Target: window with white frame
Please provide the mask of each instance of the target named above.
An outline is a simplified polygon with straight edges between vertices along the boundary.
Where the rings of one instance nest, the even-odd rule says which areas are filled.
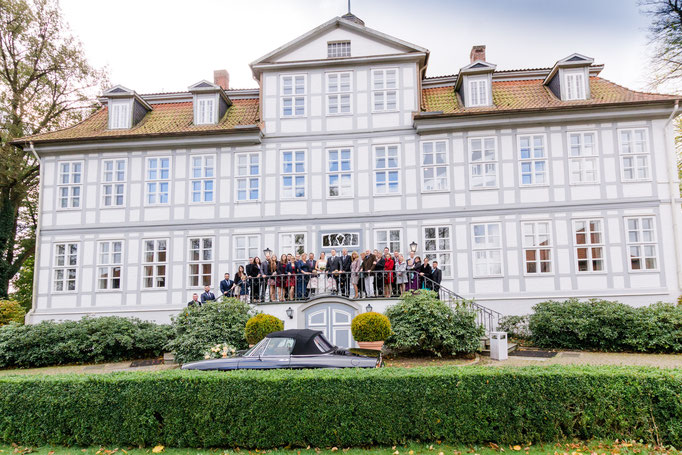
[[[212,124],[216,124],[216,97],[213,95],[205,95],[203,96],[198,96],[196,99],[197,104],[196,109],[196,125]]]
[[[215,158],[211,155],[193,155],[191,158],[191,166],[192,178],[190,182],[191,188],[191,201],[195,203],[210,202],[214,202],[214,164]]]
[[[328,42],[327,45],[328,58],[351,57],[351,42],[348,40],[345,41],[336,41]]]
[[[579,184],[580,183],[598,183],[598,161],[595,140],[595,132],[574,132],[568,133],[569,139],[569,149],[570,165],[571,183]]]
[[[545,136],[541,134],[539,135],[527,135],[519,136],[519,145],[521,185],[542,185],[547,183],[547,156],[545,146]]]
[[[338,114],[348,114],[352,113],[351,96],[352,85],[351,81],[352,77],[352,72],[335,72],[331,73],[327,73],[327,114],[331,115]]]
[[[574,223],[575,246],[578,272],[602,272],[605,270],[604,255],[603,221],[600,219],[587,219],[583,220],[575,220]]]
[[[148,205],[169,204],[170,170],[170,157],[149,157],[146,161],[147,166],[146,173],[146,201]]]
[[[123,255],[123,243],[120,239],[115,241],[102,241],[98,243],[97,280],[97,286],[98,290],[121,290]]]
[[[288,199],[297,198],[304,198],[306,194],[306,153],[302,150],[288,151],[282,151],[282,198]]]
[[[340,248],[346,247],[350,250],[359,248],[359,241],[360,235],[356,232],[335,232],[331,233],[325,233],[321,235],[321,244],[323,249]]]
[[[472,225],[473,241],[473,255],[474,275],[477,277],[493,277],[502,275],[502,256],[501,227],[500,223],[481,223]]]
[[[148,289],[160,289],[166,287],[168,254],[168,239],[145,239],[143,242],[143,259],[142,263],[143,271],[143,288]]]
[[[646,129],[630,129],[619,131],[619,140],[622,169],[622,175],[623,181],[642,181],[650,179],[649,168],[649,156],[647,144],[647,136]]]
[[[286,75],[281,77],[281,95],[282,117],[286,117],[305,116],[306,110],[306,75]]]
[[[102,163],[102,204],[105,207],[121,207],[125,205],[126,159],[116,159],[114,160],[104,160]]]
[[[281,233],[280,236],[280,242],[281,252],[285,254],[304,254],[306,250],[306,233]]]
[[[327,149],[327,166],[328,188],[328,197],[332,198],[339,197],[349,197],[353,195],[352,178],[352,173],[351,148],[341,148],[337,149]]]
[[[397,251],[401,251],[401,229],[376,229],[375,232],[375,248],[382,252],[386,247],[392,252]]]
[[[81,207],[82,181],[83,161],[64,161],[59,163],[59,181],[58,189],[59,199],[58,209],[72,209]]]
[[[584,73],[583,70],[577,70],[573,71],[565,70],[565,75],[564,79],[566,84],[565,92],[566,100],[581,100],[586,98]]]
[[[627,244],[630,261],[630,270],[634,271],[657,270],[657,248],[655,232],[655,223],[653,217],[629,217],[625,219],[627,232]]]
[[[400,192],[399,181],[399,157],[397,145],[382,145],[374,147],[374,172],[375,194],[379,195],[384,194],[396,194]]]
[[[260,244],[260,239],[258,235],[235,235],[233,238],[235,255],[235,259],[241,263],[253,257],[259,256]]]
[[[189,255],[188,274],[190,287],[198,287],[209,286],[212,284],[213,260],[213,247],[214,243],[212,237],[193,237],[188,239],[189,245]]]
[[[483,78],[469,79],[469,92],[470,98],[469,103],[469,107],[483,106],[487,106],[490,104],[488,98],[488,81],[487,77]]]
[[[260,197],[260,153],[255,152],[251,153],[236,154],[237,168],[236,188],[237,190],[237,201],[257,201]]]
[[[494,188],[498,186],[497,167],[497,155],[496,144],[497,142],[495,137],[485,137],[481,138],[469,138],[470,160],[470,168],[471,188]]]
[[[444,277],[451,277],[451,256],[452,252],[451,235],[451,230],[450,226],[427,226],[423,228],[424,244],[424,255],[432,261],[437,261]]]
[[[372,71],[372,85],[373,109],[375,112],[388,111],[392,111],[397,109],[398,70],[394,68],[392,69],[376,69]]]
[[[67,292],[76,291],[78,274],[79,258],[79,244],[74,242],[69,242],[65,243],[55,243],[55,251],[53,273],[53,290],[56,292]]]
[[[131,102],[127,101],[114,101],[110,102],[109,123],[109,129],[125,129],[130,127],[131,121],[131,110],[130,112]]]
[[[546,221],[536,221],[532,222],[522,222],[522,228],[525,270],[526,274],[548,274],[552,273],[552,245],[550,229],[550,222]]]
[[[423,182],[423,192],[436,191],[443,191],[449,189],[448,161],[447,144],[445,140],[439,141],[429,141],[421,143],[422,155],[421,162]]]

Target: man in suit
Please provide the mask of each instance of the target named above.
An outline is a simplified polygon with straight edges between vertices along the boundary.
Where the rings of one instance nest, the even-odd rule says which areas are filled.
[[[208,301],[214,301],[215,299],[215,295],[211,292],[210,287],[208,285],[204,287],[204,293],[202,293],[200,298],[202,304],[207,302]]]
[[[305,297],[305,289],[307,285],[308,278],[307,274],[309,271],[305,258],[305,254],[301,255],[297,254],[294,264],[295,266],[296,281],[295,288],[295,297],[298,301]]]
[[[336,284],[336,290],[332,290],[332,294],[337,294],[339,285],[339,273],[341,269],[341,265],[340,258],[336,256],[336,250],[332,248],[331,254],[327,261],[326,268],[327,272],[332,274],[333,277]]]
[[[373,253],[377,261],[375,268],[375,277],[374,281],[375,287],[375,296],[383,296],[384,290],[384,279],[385,275],[384,271],[385,267],[385,253],[389,252],[388,248],[384,248],[384,254],[380,255],[379,251],[375,249]]]
[[[350,278],[351,266],[352,260],[350,255],[348,255],[348,250],[345,248],[342,249],[342,255],[340,259],[341,265],[340,286],[341,294],[345,297],[349,297]]]
[[[375,277],[374,270],[377,263],[377,259],[375,255],[368,249],[367,249],[365,253],[365,258],[362,264],[362,270],[364,274],[365,286],[365,295],[368,299],[375,296],[375,290],[374,281]]]
[[[225,273],[224,278],[225,279],[220,282],[220,288],[221,294],[225,297],[232,297],[233,293],[232,289],[234,285],[234,281],[230,279],[230,275],[229,273]]]
[[[309,253],[306,263],[307,268],[311,275],[315,270],[316,264],[315,256],[314,253]],[[314,289],[308,289],[308,285],[307,284],[311,278],[310,274],[307,278],[306,282],[305,297],[308,298],[314,293]]]
[[[199,297],[197,293],[194,293],[192,297],[192,300],[189,301],[187,305],[189,307],[200,307],[202,306],[202,302],[199,299]]]
[[[400,295],[399,290],[399,286],[397,278],[397,275],[394,275],[394,279],[392,283],[392,292],[394,296],[398,296]],[[393,258],[394,262],[393,270],[395,271],[397,266],[399,262],[400,253],[396,250],[393,254]]]
[[[440,291],[440,285],[442,278],[442,271],[438,267],[438,263],[435,259],[432,263],[431,280],[433,281],[432,285],[434,290],[437,294],[440,299],[439,289]]]

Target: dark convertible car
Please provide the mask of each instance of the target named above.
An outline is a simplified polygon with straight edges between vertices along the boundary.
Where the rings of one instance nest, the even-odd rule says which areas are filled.
[[[332,345],[324,336],[322,332],[308,329],[292,329],[270,333],[262,340],[244,353],[235,357],[228,358],[204,360],[183,365],[181,369],[196,370],[225,370],[248,369],[278,369],[287,368],[291,369],[314,368],[375,368],[383,365],[382,359],[358,355]]]

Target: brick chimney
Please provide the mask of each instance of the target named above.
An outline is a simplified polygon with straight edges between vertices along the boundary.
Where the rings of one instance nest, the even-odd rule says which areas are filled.
[[[229,75],[228,71],[223,69],[224,70],[214,70],[214,83],[222,88],[222,89],[227,90],[229,89]]]
[[[486,61],[486,46],[484,45],[476,45],[472,47],[470,54],[470,63],[473,63],[477,61]]]

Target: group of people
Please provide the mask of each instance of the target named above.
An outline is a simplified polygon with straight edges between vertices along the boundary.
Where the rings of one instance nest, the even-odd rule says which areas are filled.
[[[406,292],[421,289],[440,290],[442,273],[436,260],[432,261],[426,256],[423,260],[413,252],[406,258],[396,250],[392,253],[385,247],[382,253],[377,250],[349,253],[345,247],[339,256],[334,248],[328,256],[321,252],[317,260],[314,253],[304,254],[282,254],[279,259],[273,254],[266,254],[264,261],[257,257],[249,258],[248,264],[239,266],[233,279],[227,272],[219,285],[220,295],[227,297],[237,297],[253,303],[302,300],[320,294],[334,294],[350,298],[397,297]],[[194,294],[190,306],[217,299],[215,295],[207,285],[202,295]]]

